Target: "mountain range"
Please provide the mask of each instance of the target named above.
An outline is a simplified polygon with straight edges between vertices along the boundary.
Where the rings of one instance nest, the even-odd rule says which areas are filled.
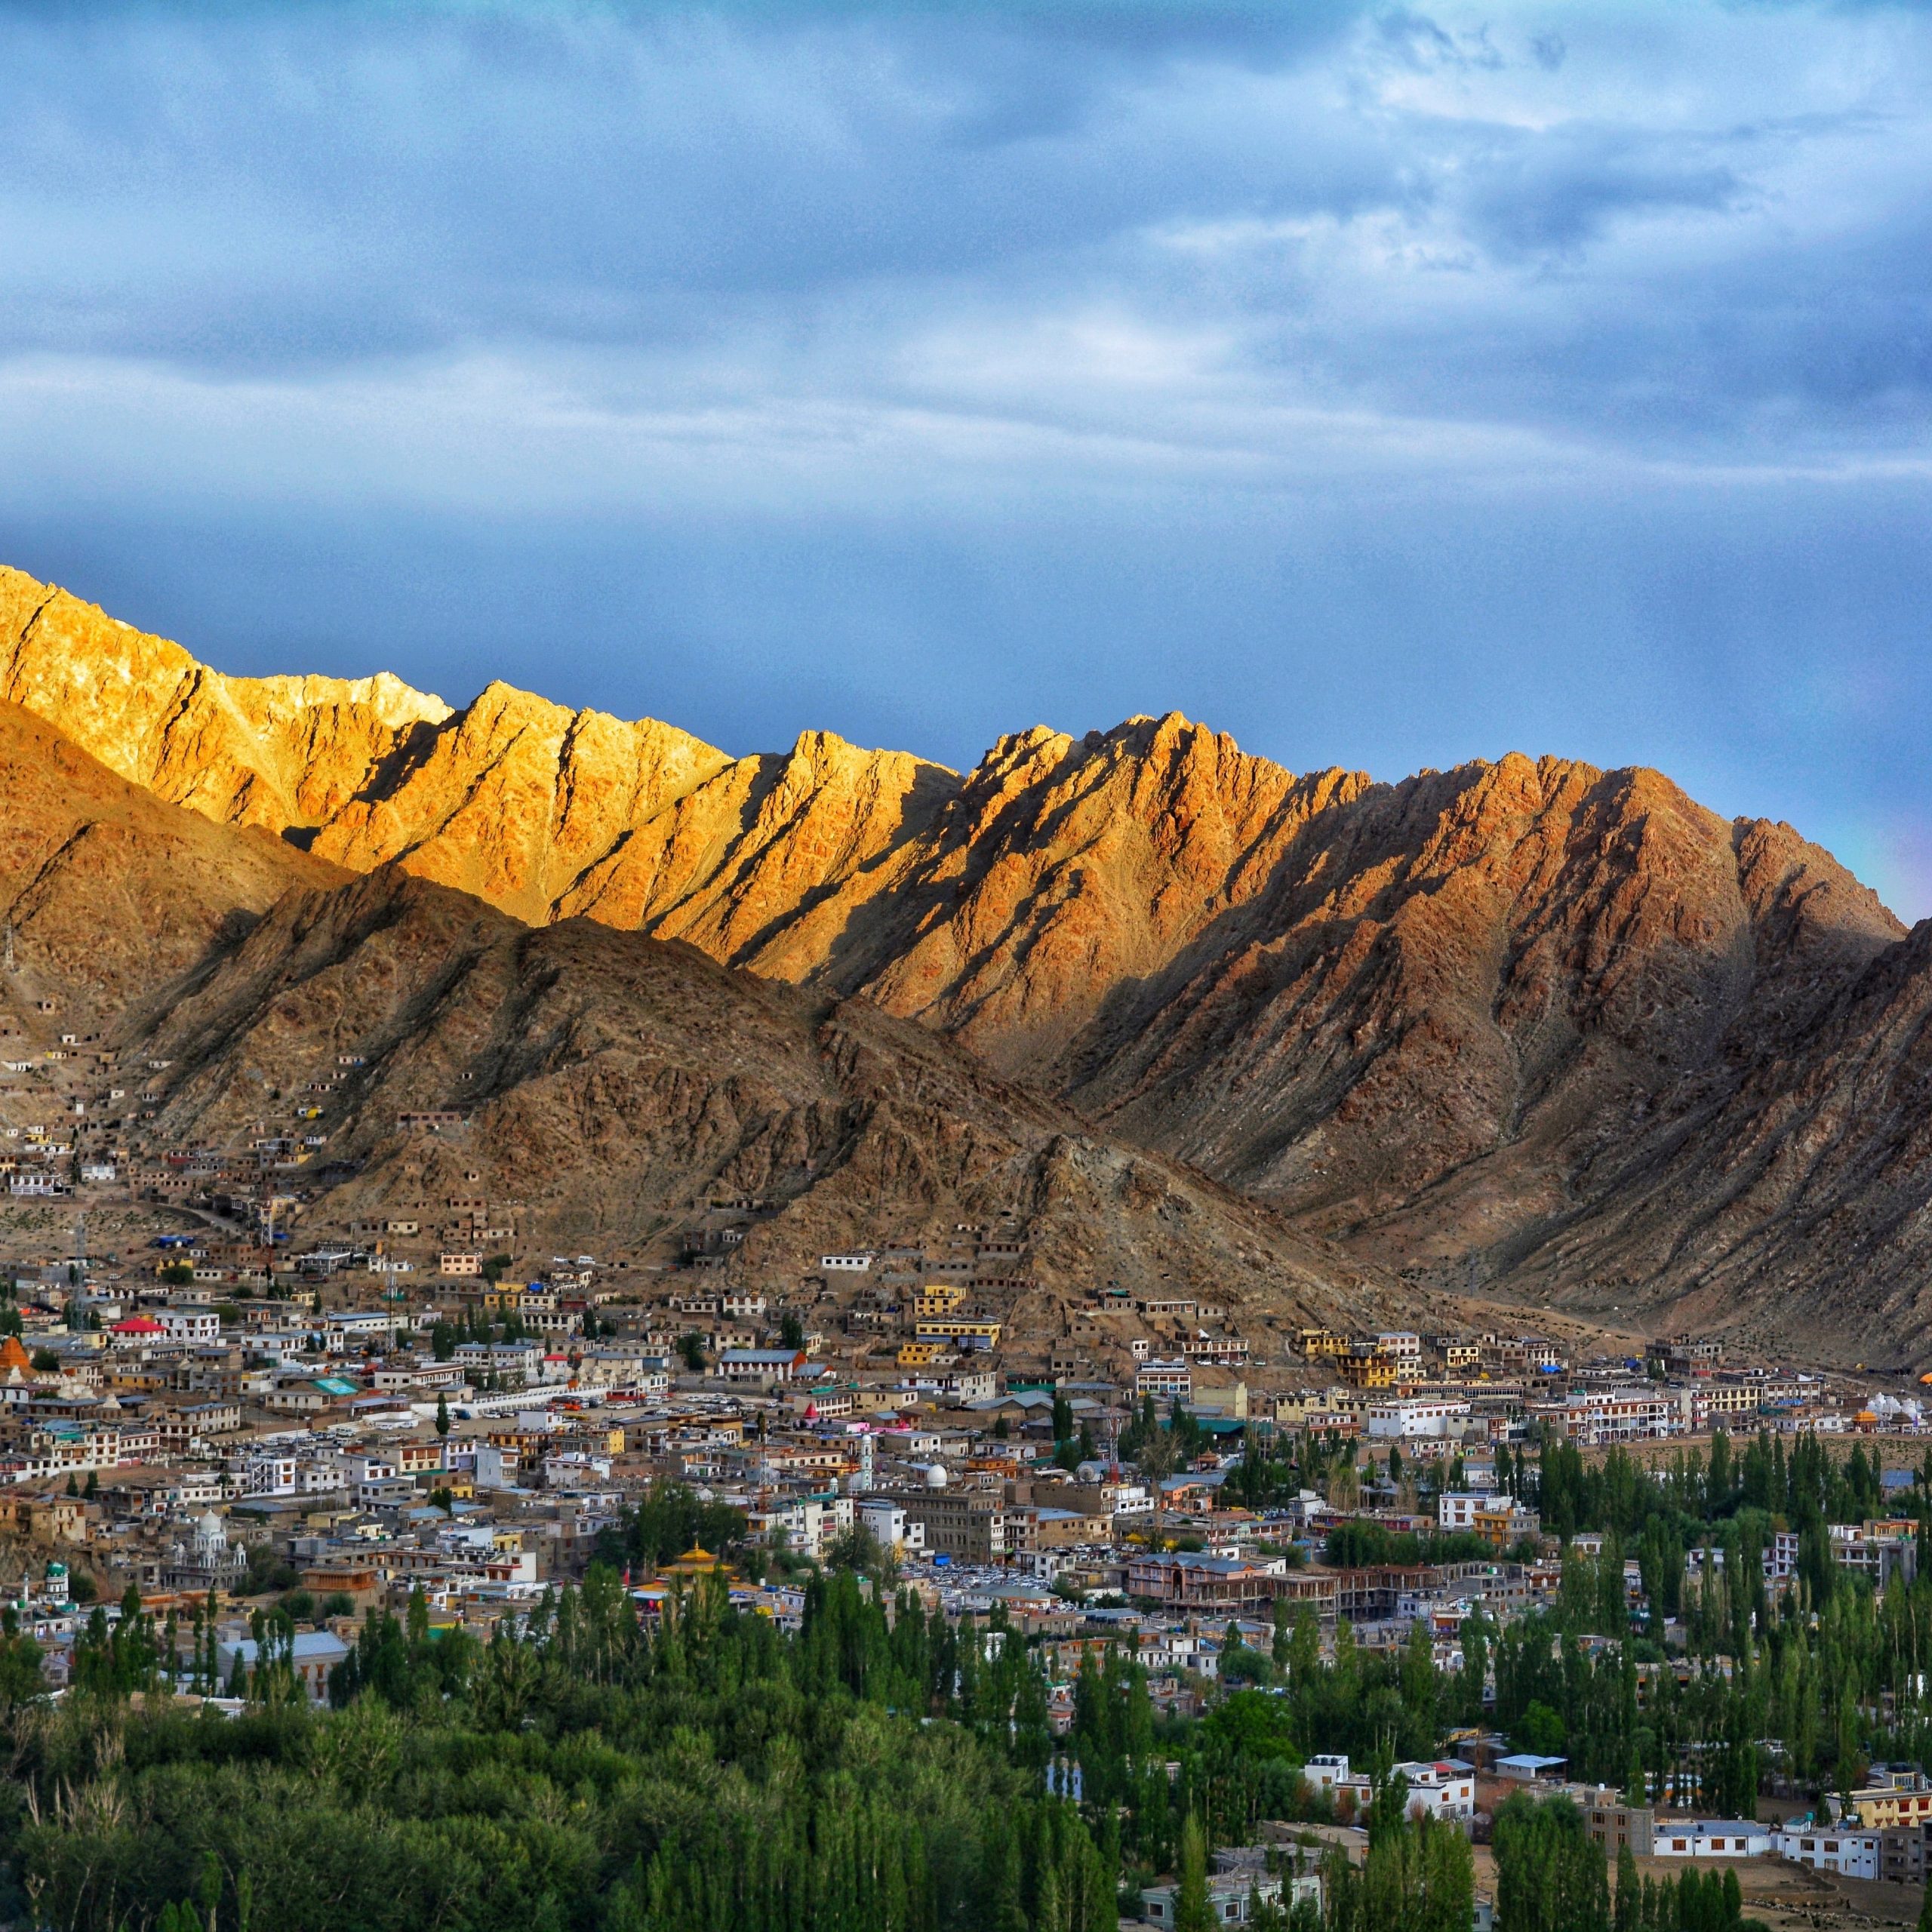
[[[791,1204],[761,1238],[777,1265],[894,1215],[1021,1216],[1042,1281],[1222,1276],[1313,1315],[1515,1300],[1637,1331],[1690,1327],[1860,1357],[1911,1350],[1932,1322],[1932,1115],[1924,1038],[1932,1006],[1932,928],[1908,932],[1851,874],[1786,825],[1713,815],[1657,772],[1514,755],[1385,783],[1341,769],[1296,775],[1174,714],[1072,737],[1038,728],[1000,740],[968,774],[808,731],[786,752],[734,758],[669,725],[571,710],[497,683],[457,709],[389,677],[232,678],[19,572],[0,571],[0,757],[16,807],[0,863],[20,966],[173,1063],[161,1124],[174,1133],[233,1131],[280,1069],[354,1048],[368,1069],[328,1100],[344,1210],[400,1186],[411,1154],[383,1124],[405,1106],[475,1109],[478,1152],[527,1177],[549,1226],[641,1235],[705,1186],[783,1195]]]

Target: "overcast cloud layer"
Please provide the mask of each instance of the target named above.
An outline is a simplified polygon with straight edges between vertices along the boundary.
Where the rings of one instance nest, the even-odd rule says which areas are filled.
[[[735,751],[781,745],[809,725],[967,764],[997,733],[1042,720],[1073,731],[1177,707],[1298,769],[1340,762],[1388,776],[1513,749],[1661,765],[1718,810],[1786,817],[1837,849],[1909,917],[1932,911],[1928,390],[1932,389],[1932,14],[1900,8],[1667,4],[1466,10],[1089,3],[1061,7],[757,9],[0,8],[0,554],[235,670],[392,669],[460,702],[494,675],[626,714],[664,715]]]

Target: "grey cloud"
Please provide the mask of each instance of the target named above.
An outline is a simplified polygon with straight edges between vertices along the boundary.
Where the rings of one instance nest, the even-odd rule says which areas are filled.
[[[1258,8],[1050,9],[371,12],[325,7],[216,17],[163,8],[0,10],[0,349],[155,357],[211,371],[275,372],[534,343],[733,360],[754,341],[761,363],[792,342],[794,385],[870,365],[883,395],[903,343],[949,312],[1045,314],[1097,304],[1174,327],[1230,328],[1250,343],[1257,381],[1297,369],[1306,396],[1644,434],[1783,420],[1806,433],[1923,390],[1922,331],[1903,325],[1924,297],[1915,218],[1881,208],[1809,238],[1807,207],[1773,175],[1854,115],[1836,103],[1779,120],[1727,114],[1700,127],[1632,89],[1607,112],[1509,122],[1383,104],[1371,57],[1444,84],[1504,84],[1486,23],[1386,12],[1352,39],[1345,8],[1297,12],[1286,28]],[[1334,277],[1291,239],[1238,260],[1163,246],[1172,231],[1308,222],[1384,225],[1380,266]],[[1618,255],[1620,237],[1672,217],[1708,223],[1702,260]],[[1601,23],[1564,83],[1590,85]]]
[[[395,667],[456,697],[497,672],[577,700],[666,714],[739,749],[817,724],[962,761],[997,731],[1038,717],[1078,727],[1180,703],[1294,764],[1357,762],[1387,773],[1512,745],[1665,764],[1721,808],[1847,822],[1874,768],[1898,811],[1924,794],[1925,421],[1932,392],[1932,24],[1908,12],[1809,6],[1500,10],[1157,5],[347,8],[0,7],[0,549],[242,669]],[[1844,663],[1863,655],[1881,705],[1825,703]]]
[[[687,300],[737,294],[803,296],[868,276],[969,273],[1255,192],[1256,157],[1232,152],[1212,128],[1179,125],[1140,92],[1168,57],[1093,61],[1062,36],[1032,41],[998,21],[810,22],[745,28],[703,16],[654,16],[635,26],[607,17],[338,17],[320,9],[220,29],[171,16],[8,25],[5,118],[0,125],[0,220],[30,242],[5,324],[16,345],[97,346],[211,358],[368,354],[462,340],[499,328],[613,339],[647,337]],[[131,222],[171,241],[167,252],[130,260],[125,228]],[[1324,138],[1312,129],[1301,161],[1321,195]]]
[[[1504,64],[1503,55],[1493,44],[1487,23],[1450,32],[1428,15],[1399,9],[1379,17],[1377,25],[1382,44],[1408,65],[1420,71],[1442,68],[1497,70]]]
[[[1750,192],[1736,168],[1703,137],[1680,140],[1601,128],[1583,128],[1552,137],[1500,139],[1472,171],[1472,189],[1461,205],[1472,236],[1503,254],[1571,252],[1600,235],[1608,224],[1623,217],[1675,209],[1716,212],[1738,208]]]

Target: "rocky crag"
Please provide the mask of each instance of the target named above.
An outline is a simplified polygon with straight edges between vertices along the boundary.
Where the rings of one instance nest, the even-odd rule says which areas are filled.
[[[224,826],[157,801],[18,708],[0,705],[0,774],[11,806],[0,834],[0,905],[11,963],[0,970],[0,1032],[43,1044],[65,1032],[129,1071],[117,1114],[149,1154],[192,1148],[238,1152],[288,1129],[298,1108],[325,1145],[298,1177],[312,1232],[340,1231],[358,1216],[440,1212],[451,1193],[513,1201],[528,1241],[659,1254],[712,1198],[766,1202],[733,1266],[742,1279],[789,1291],[824,1253],[872,1240],[943,1241],[961,1221],[998,1225],[1023,1241],[1038,1296],[1009,1312],[1020,1337],[1057,1336],[1060,1305],[1098,1278],[1144,1291],[1177,1280],[1213,1280],[1257,1329],[1343,1314],[1374,1321],[1416,1305],[1400,1284],[1185,1166],[1104,1134],[1044,1094],[1002,1080],[968,1051],[861,998],[839,999],[721,966],[693,946],[573,918],[534,929],[478,898],[386,866],[352,873],[253,827]],[[428,1110],[460,1115],[460,1129],[425,1134],[407,1118]]]
[[[1287,1216],[1302,1230],[1442,1293],[1478,1288],[1657,1326],[1684,1319],[1852,1341],[1881,1308],[1893,1335],[1922,1336],[1929,1204],[1915,1019],[1932,1001],[1924,946],[1829,855],[1781,824],[1719,819],[1657,773],[1515,756],[1385,784],[1341,770],[1295,775],[1173,715],[1074,738],[1039,728],[1000,740],[969,774],[808,732],[787,752],[733,758],[667,725],[569,711],[497,685],[458,711],[391,680],[231,679],[18,573],[0,573],[0,695],[54,725],[133,785],[224,826],[255,828],[331,868],[398,870],[472,894],[530,925],[676,940],[838,1013],[857,1002],[968,1048],[986,1077]]]

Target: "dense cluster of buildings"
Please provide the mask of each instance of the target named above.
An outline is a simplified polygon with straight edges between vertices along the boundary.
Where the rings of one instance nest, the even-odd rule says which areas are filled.
[[[1916,1433],[1918,1401],[1795,1370],[1727,1364],[1718,1343],[1679,1338],[1635,1356],[1583,1358],[1543,1335],[1298,1329],[1205,1294],[1098,1284],[1081,1297],[1038,1291],[1017,1222],[825,1254],[783,1295],[746,1284],[733,1261],[771,1202],[694,1201],[672,1254],[530,1257],[519,1207],[474,1188],[320,1232],[304,1220],[324,1144],[300,1118],[328,1089],[300,1094],[294,1124],[234,1148],[152,1152],[88,1118],[88,1080],[134,1120],[162,1068],[122,1069],[100,1043],[73,1038],[17,1066],[70,1109],[0,1140],[0,1178],[23,1206],[140,1208],[155,1229],[121,1254],[89,1254],[81,1220],[60,1248],[0,1263],[0,1583],[60,1682],[93,1597],[113,1604],[131,1584],[157,1614],[220,1602],[222,1672],[250,1663],[249,1598],[307,1599],[296,1667],[318,1699],[365,1610],[423,1598],[433,1620],[488,1633],[583,1567],[654,1488],[675,1483],[742,1513],[752,1559],[697,1549],[626,1582],[647,1617],[693,1576],[721,1574],[737,1601],[788,1624],[803,1612],[802,1565],[868,1549],[928,1604],[957,1617],[1004,1617],[1044,1645],[1063,1717],[1081,1656],[1099,1644],[1131,1647],[1161,1709],[1196,1712],[1212,1700],[1229,1642],[1266,1648],[1281,1602],[1371,1648],[1401,1647],[1422,1624],[1442,1669],[1460,1668],[1461,1626],[1478,1608],[1500,1623],[1554,1601],[1561,1577],[1555,1550],[1505,1475],[1507,1451],[1556,1437],[1591,1448],[1754,1429]],[[1889,1772],[1837,1817],[1779,1829],[1659,1817],[1604,1792],[1577,1791],[1598,1832],[1655,1857],[1781,1856],[1856,1875],[1923,1872],[1932,1789]],[[1472,1817],[1512,1782],[1560,1780],[1561,1762],[1485,1755],[1478,1739],[1466,1758],[1403,1767],[1411,1804],[1448,1818]],[[1228,1482],[1251,1438],[1303,1433],[1345,1446],[1346,1481],[1244,1507]],[[1461,1532],[1459,1560],[1341,1565],[1322,1560],[1334,1531],[1356,1520],[1399,1535]],[[1119,1449],[1149,1402],[1193,1417],[1192,1463],[1151,1481]],[[1910,1524],[1879,1519],[1833,1531],[1838,1561],[1886,1583],[1915,1559]],[[1344,1810],[1367,1801],[1367,1780],[1340,1759],[1314,1763]],[[1231,1919],[1246,1912],[1257,1874],[1235,1869],[1215,1880]],[[1792,1538],[1775,1537],[1763,1557],[1774,1583],[1796,1562]],[[460,1114],[402,1118],[399,1132],[454,1133]],[[1265,1875],[1278,1894],[1303,1881],[1275,1863]]]

